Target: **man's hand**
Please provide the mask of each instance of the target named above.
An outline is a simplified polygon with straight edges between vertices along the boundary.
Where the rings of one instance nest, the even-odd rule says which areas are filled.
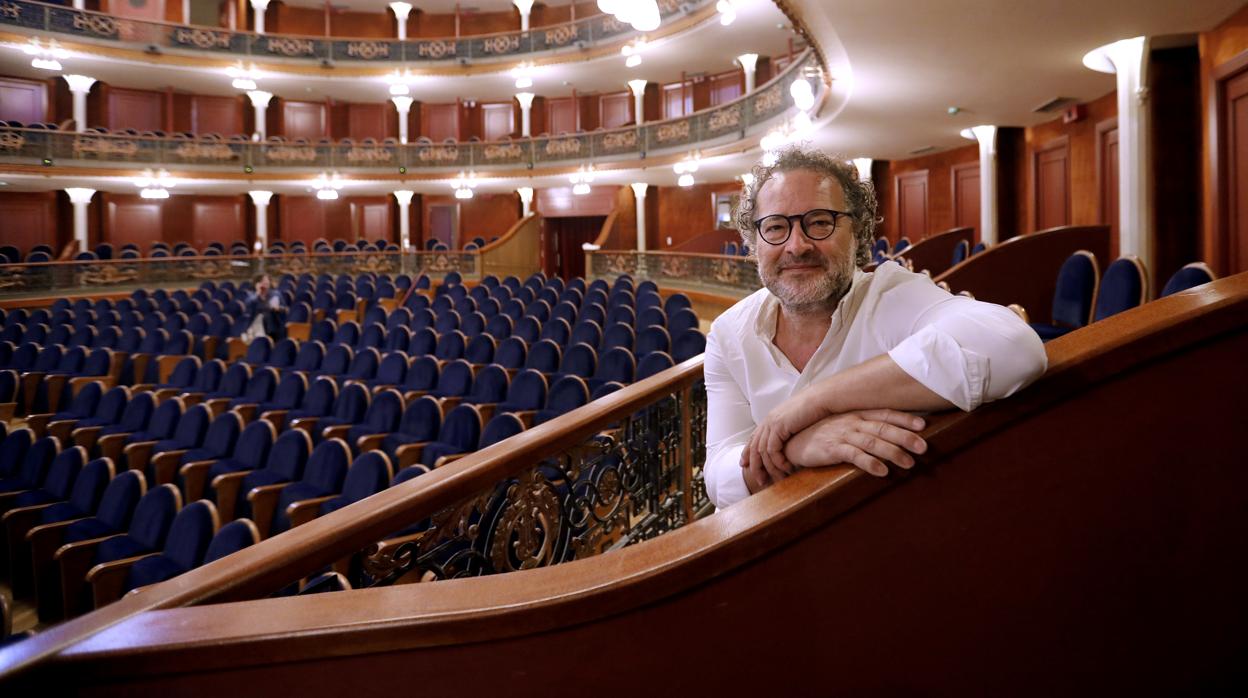
[[[840,414],[825,418],[802,431],[788,441],[784,450],[787,461],[802,467],[820,467],[844,463],[851,464],[875,476],[882,477],[888,474],[885,461],[907,469],[915,465],[911,453],[920,454],[926,451],[927,444],[916,432],[924,428],[925,420],[914,415],[889,409],[873,409]]]
[[[785,457],[785,445],[788,440],[804,429],[829,415],[819,400],[815,399],[809,388],[793,395],[771,411],[755,429],[742,454],[741,465],[747,468],[763,468],[771,481],[777,481],[793,473],[796,467]]]
[[[754,466],[750,466],[747,461],[743,466],[743,476],[750,494],[754,494],[769,486],[774,483],[760,462]]]

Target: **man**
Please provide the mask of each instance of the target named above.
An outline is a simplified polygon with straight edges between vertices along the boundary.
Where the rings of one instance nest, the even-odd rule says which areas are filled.
[[[706,486],[713,504],[723,508],[803,468],[850,463],[876,476],[888,475],[887,463],[907,469],[927,446],[918,434],[925,422],[911,412],[930,412],[955,407],[969,411],[980,404],[1012,394],[1042,374],[1048,363],[1039,337],[1007,308],[947,294],[927,278],[888,261],[871,274],[859,270],[868,261],[876,223],[876,202],[870,183],[859,182],[854,166],[796,146],[781,153],[773,167],[756,169],[753,187],[743,194],[737,217],[739,232],[756,255],[763,288],[742,300],[714,321],[708,338],[704,365],[708,399]]]
[[[256,329],[263,329],[263,334],[277,341],[284,337],[285,324],[280,314],[283,308],[282,296],[279,291],[272,287],[271,278],[266,274],[260,274],[253,280],[254,290],[246,294],[244,302],[248,315],[252,320],[249,331],[259,335]]]

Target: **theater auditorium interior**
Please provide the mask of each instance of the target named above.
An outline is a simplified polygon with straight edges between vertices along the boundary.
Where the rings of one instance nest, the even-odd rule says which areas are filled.
[[[0,0],[0,685],[5,695],[544,694],[1041,694],[1240,694],[1248,684],[1248,474],[1242,401],[1248,386],[1248,8],[1235,0],[585,0]],[[1023,391],[974,410],[929,413],[916,465],[878,478],[847,464],[805,469],[719,511],[706,487],[708,393],[702,367],[712,322],[761,286],[757,253],[736,227],[736,212],[762,170],[794,143],[835,155],[875,189],[878,220],[864,272],[897,263],[950,293],[1006,306],[1042,338],[1048,370]]]

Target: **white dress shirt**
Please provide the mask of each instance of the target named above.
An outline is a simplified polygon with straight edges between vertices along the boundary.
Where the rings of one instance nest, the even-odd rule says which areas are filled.
[[[741,300],[714,321],[706,345],[704,369],[708,400],[707,458],[703,473],[710,500],[718,507],[728,506],[750,495],[738,460],[754,429],[770,411],[807,385],[886,353],[912,378],[963,410],[971,411],[982,403],[1010,395],[1036,379],[1047,368],[1047,358],[1039,337],[1016,315],[1004,307],[949,294],[924,275],[908,271],[896,263],[885,263],[871,273],[856,270],[851,287],[834,311],[828,333],[801,373],[773,343],[780,302],[765,287]]]

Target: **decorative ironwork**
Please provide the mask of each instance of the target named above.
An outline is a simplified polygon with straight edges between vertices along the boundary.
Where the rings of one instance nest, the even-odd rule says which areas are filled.
[[[597,251],[589,253],[588,265],[593,277],[610,279],[623,274],[629,274],[641,279],[648,279],[669,287],[711,292],[723,295],[743,297],[762,287],[757,272],[757,262],[753,256],[734,256],[703,254],[687,254],[667,252]]]
[[[131,158],[138,154],[139,144],[135,140],[115,137],[103,138],[79,136],[74,139],[73,146],[73,151],[76,157],[83,157],[89,155],[104,157],[112,157]]]
[[[353,164],[364,165],[387,163],[393,162],[395,153],[389,149],[381,146],[354,146],[349,149],[346,156],[347,161]]]
[[[690,258],[682,256],[666,256],[662,258],[660,266],[663,275],[674,278],[685,278],[690,276],[692,272],[693,266]]]
[[[518,159],[524,156],[525,152],[523,148],[519,145],[514,143],[506,143],[501,145],[495,144],[488,144],[483,147],[483,156],[488,160]]]
[[[360,553],[351,566],[356,586],[390,585],[403,578],[433,580],[509,572],[563,563],[650,539],[686,524],[700,512],[709,512],[704,486],[692,478],[700,478],[705,446],[681,441],[684,434],[704,439],[705,427],[689,420],[705,419],[706,394],[701,381],[674,388],[633,414],[603,427],[580,443],[547,458]]]
[[[375,60],[390,57],[390,46],[387,42],[373,41],[356,41],[347,43],[347,55],[365,60]]]
[[[239,155],[226,143],[184,142],[171,152],[175,155],[184,160],[194,161],[201,160],[219,161],[236,159]]]
[[[206,50],[223,49],[231,49],[231,34],[227,32],[196,28],[179,27],[174,30],[171,35],[173,41],[178,44]]]
[[[453,57],[457,54],[457,42],[450,40],[445,41],[422,41],[417,44],[417,56],[435,60]]]
[[[288,57],[311,56],[315,55],[315,44],[313,40],[290,37],[271,37],[266,39],[265,48],[268,52]]]
[[[77,284],[81,286],[89,286],[112,285],[134,281],[139,277],[138,271],[133,268],[124,268],[109,264],[111,265],[89,266],[77,274]]]
[[[19,151],[26,145],[26,137],[19,133],[10,131],[0,132],[0,150],[8,150]]]
[[[637,260],[633,253],[604,253],[595,253],[595,260],[601,259],[605,267],[605,271],[610,274],[631,274],[637,272]]]
[[[311,146],[297,146],[269,145],[264,152],[267,160],[284,164],[293,163],[306,163],[315,162],[317,155],[316,147]]]
[[[496,35],[482,40],[482,50],[488,54],[505,54],[518,52],[520,48],[520,35]]]
[[[562,138],[558,139],[551,139],[546,142],[545,149],[547,155],[567,157],[579,154],[581,150],[581,140],[577,138]]]
[[[661,143],[676,140],[684,140],[689,138],[690,132],[690,122],[687,120],[681,120],[676,122],[661,124],[656,128],[656,139]]]
[[[350,268],[355,274],[372,273],[396,273],[398,270],[398,258],[395,256],[371,255],[367,255],[352,264]]]
[[[608,133],[603,136],[603,146],[609,149],[631,149],[637,147],[637,132],[633,130],[618,132]]]
[[[235,276],[236,272],[231,267],[231,262],[227,260],[220,261],[204,261],[191,264],[188,273],[191,278],[202,280],[212,280],[225,278]]]
[[[116,19],[102,15],[78,13],[73,16],[73,27],[80,31],[108,38],[116,38],[119,33],[119,23]]]
[[[574,25],[563,25],[544,31],[544,38],[546,46],[564,46],[574,41],[578,38],[578,27]]]
[[[9,268],[10,265],[0,266],[0,289],[13,289],[22,288],[27,285],[26,268],[16,266]]]
[[[21,6],[10,2],[0,3],[0,17],[16,20],[21,19]]]
[[[457,162],[459,158],[459,148],[454,145],[444,145],[442,146],[431,146],[421,149],[418,153],[417,157],[421,162],[438,163]]]
[[[734,129],[740,127],[742,114],[739,105],[734,107],[718,110],[711,113],[708,119],[708,129],[713,132],[731,128]]]
[[[754,109],[756,113],[764,113],[772,111],[782,106],[783,98],[780,85],[774,85],[757,94],[754,103]]]

